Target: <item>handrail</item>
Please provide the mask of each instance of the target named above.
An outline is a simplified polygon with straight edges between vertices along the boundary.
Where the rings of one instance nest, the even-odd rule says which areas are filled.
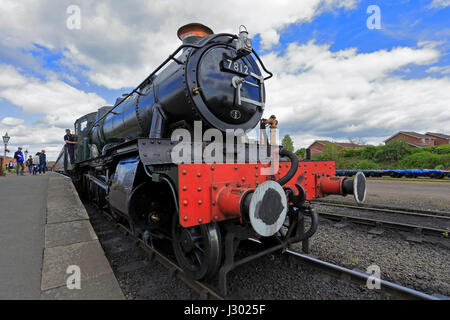
[[[220,33],[222,34],[217,34],[210,38],[203,44],[199,45],[191,44],[182,44],[167,58],[148,76],[132,91],[128,94],[117,104],[110,110],[106,113],[99,119],[97,119],[91,127],[88,133],[90,133],[95,126],[116,108],[123,102],[129,98],[134,92],[140,93],[136,91],[142,86],[167,64],[170,60],[174,60],[175,62],[180,63],[180,61],[175,58],[179,51],[185,48],[193,48],[197,49],[202,48],[218,37],[227,36],[233,39],[239,38],[235,35],[227,33]]]

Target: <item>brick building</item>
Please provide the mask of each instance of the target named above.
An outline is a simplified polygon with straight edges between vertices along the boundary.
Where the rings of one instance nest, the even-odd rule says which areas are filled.
[[[435,139],[435,145],[450,144],[450,135],[448,135],[440,133],[435,133],[427,132],[426,135],[429,136],[434,137]]]
[[[308,148],[310,149],[311,155],[318,155],[322,154],[323,150],[323,149],[327,143],[332,143],[336,144],[339,151],[345,148],[352,149],[360,149],[364,147],[363,145],[359,145],[354,143],[336,142],[332,142],[325,140],[315,140]]]
[[[425,134],[414,132],[405,131],[401,131],[396,134],[385,140],[385,144],[395,140],[400,140],[404,139],[410,147],[416,148],[420,148],[430,146],[435,146],[443,144],[450,144],[450,136],[440,133],[432,133],[428,132]]]

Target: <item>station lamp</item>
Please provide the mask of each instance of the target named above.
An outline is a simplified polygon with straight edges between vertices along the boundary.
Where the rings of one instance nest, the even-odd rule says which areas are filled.
[[[10,139],[10,136],[9,138],[7,131],[3,137],[2,136],[3,140],[3,143],[4,141],[5,146],[5,148],[8,143]]]
[[[4,175],[3,172],[3,164],[7,165],[6,164],[6,155],[7,145],[10,139],[10,138],[6,132],[4,136],[1,138],[3,138],[4,146],[4,156],[1,163],[0,164],[0,175]]]

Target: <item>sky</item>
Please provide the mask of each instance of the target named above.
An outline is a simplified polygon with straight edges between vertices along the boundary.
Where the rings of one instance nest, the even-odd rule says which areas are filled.
[[[117,97],[132,90],[180,44],[175,32],[179,27],[189,22],[200,22],[210,27],[217,33],[223,32],[238,33],[239,25],[245,25],[253,39],[253,45],[274,77],[266,82],[266,106],[264,116],[276,115],[279,122],[280,136],[290,134],[296,148],[306,147],[317,139],[345,142],[351,140],[377,145],[400,130],[421,132],[432,131],[450,134],[450,0],[384,1],[333,0],[221,1],[173,1],[136,0],[130,1],[0,0],[0,134],[7,132],[11,139],[8,149],[12,152],[20,145],[33,154],[45,148],[49,160],[55,160],[63,145],[64,128],[72,128],[77,118],[102,106],[114,104]]]

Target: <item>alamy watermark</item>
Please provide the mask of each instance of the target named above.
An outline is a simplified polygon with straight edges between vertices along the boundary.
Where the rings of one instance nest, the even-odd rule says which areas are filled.
[[[77,30],[81,29],[81,10],[79,6],[75,5],[69,5],[66,10],[66,13],[69,15],[66,20],[66,27],[70,30]]]
[[[268,139],[266,129],[261,129],[258,139],[250,139],[247,132],[241,129],[226,129],[225,134],[218,129],[210,128],[202,132],[202,121],[195,121],[194,125],[193,136],[189,130],[180,128],[175,130],[171,136],[171,141],[178,142],[173,148],[171,152],[171,159],[174,164],[193,163],[222,164],[223,163],[254,163],[271,164],[268,166],[262,166],[260,170],[260,175],[273,175],[279,172],[279,146],[277,143],[279,135],[277,129],[270,129],[270,140]]]
[[[77,289],[81,289],[81,270],[79,266],[75,265],[71,265],[66,269],[66,273],[69,274],[69,275],[66,281],[66,287],[70,290]]]
[[[379,266],[374,264],[367,267],[366,273],[370,275],[366,282],[366,285],[368,289],[380,289],[381,287],[381,270]]]
[[[371,30],[376,29],[381,29],[381,11],[379,6],[375,5],[371,5],[366,9],[367,14],[371,14],[368,18],[366,22],[366,24],[367,28]]]

